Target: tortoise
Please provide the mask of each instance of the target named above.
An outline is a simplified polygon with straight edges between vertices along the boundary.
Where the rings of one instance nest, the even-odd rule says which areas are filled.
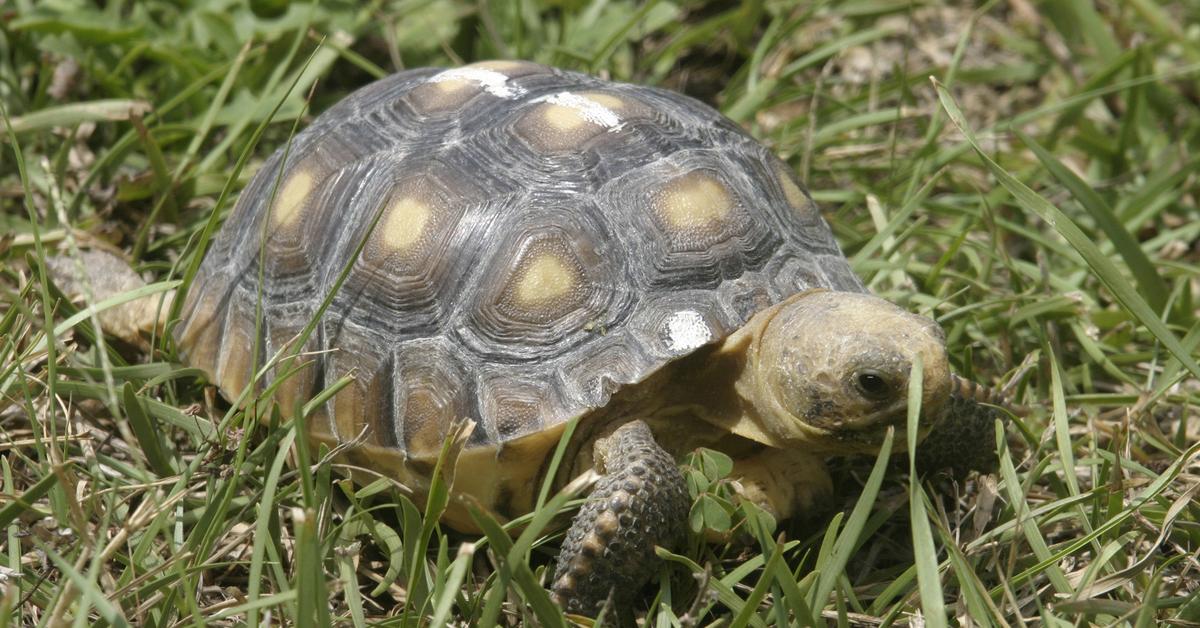
[[[184,360],[203,370],[231,401],[248,386],[274,385],[284,414],[346,374],[355,378],[308,418],[311,439],[343,447],[348,458],[422,492],[456,420],[473,424],[455,464],[453,492],[505,519],[530,511],[543,480],[560,485],[590,469],[601,475],[565,537],[551,586],[556,599],[567,611],[595,613],[612,593],[625,597],[645,582],[654,547],[679,542],[691,503],[676,460],[701,445],[730,454],[741,495],[779,518],[803,512],[832,490],[823,457],[877,451],[887,429],[905,422],[909,373],[915,360],[923,363],[922,424],[927,428],[970,419],[949,364],[943,333],[935,322],[866,293],[804,187],[785,163],[710,106],[673,91],[616,82],[527,62],[493,61],[451,69],[428,68],[400,72],[363,87],[327,110],[271,157],[250,181],[207,254],[185,298],[174,336]],[[278,366],[255,382],[254,367],[291,349],[303,367],[276,382]],[[579,420],[558,476],[546,479],[547,462],[572,418]],[[470,532],[476,526],[457,500],[444,516],[450,526]],[[291,346],[330,294],[331,299],[302,347]],[[121,274],[109,268],[94,279],[102,284]]]

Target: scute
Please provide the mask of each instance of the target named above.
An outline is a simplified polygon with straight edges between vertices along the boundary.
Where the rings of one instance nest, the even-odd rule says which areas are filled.
[[[455,420],[468,418],[471,410],[468,397],[473,391],[454,351],[444,342],[436,340],[409,343],[396,348],[396,398],[397,402],[396,415],[404,418],[396,426],[404,448],[412,458],[435,461],[442,447],[442,442]],[[485,427],[473,432],[473,442],[480,445],[491,440]]]
[[[585,276],[586,267],[569,246],[567,238],[550,236],[533,240],[516,263],[515,268],[504,289],[500,301],[503,307],[516,317],[530,319],[537,322],[546,322],[558,319],[566,312],[579,307],[592,289]]]
[[[685,241],[683,245],[676,243],[673,247],[682,249],[703,250],[729,237],[724,231],[734,218],[731,214],[744,213],[729,186],[722,179],[718,173],[701,170],[693,170],[670,179],[651,195],[651,205],[661,230],[669,239]]]
[[[807,288],[862,291],[822,218],[787,166],[720,114],[693,99],[669,91],[621,84],[525,62],[489,62],[451,70],[425,69],[399,73],[362,88],[320,116],[259,169],[213,244],[185,301],[183,322],[175,332],[182,350],[232,398],[248,386],[260,392],[284,367],[267,369],[264,381],[251,381],[266,359],[303,350],[276,396],[288,411],[346,375],[354,380],[315,412],[311,423],[325,441],[361,443],[355,458],[390,456],[379,468],[398,469],[435,457],[453,421],[475,422],[463,461],[476,472],[467,482],[486,505],[524,495],[565,422],[603,406],[624,386],[644,380],[668,362],[731,334],[759,310]],[[302,348],[294,342],[336,286],[337,291]]]
[[[387,418],[395,415],[395,374],[398,370],[390,350],[375,339],[374,334],[342,320],[341,324],[324,324],[323,334],[329,346],[337,348],[325,356],[322,362],[324,379],[329,384],[349,375],[353,381],[338,391],[326,407],[334,435],[340,442],[359,441],[372,445],[395,448],[398,444],[396,422]]]
[[[555,419],[555,396],[553,391],[549,390],[545,381],[514,373],[510,370],[495,369],[479,375],[476,389],[482,416],[487,416],[499,442],[503,442],[536,432]]]
[[[632,265],[635,276],[647,292],[697,287],[715,288],[724,280],[734,280],[750,270],[756,270],[781,252],[781,227],[765,209],[771,204],[778,204],[780,199],[767,196],[740,164],[725,154],[728,149],[712,147],[701,149],[684,149],[640,168],[636,168],[609,182],[599,192],[599,201],[606,212],[620,216],[628,248],[637,252],[638,264]]]
[[[326,252],[328,274],[349,266],[351,270],[335,299],[334,308],[362,327],[390,333],[392,338],[428,336],[442,325],[454,305],[452,296],[459,290],[462,276],[475,264],[471,257],[458,253],[476,236],[480,226],[471,220],[487,196],[466,171],[434,158],[423,159],[415,156],[399,159],[389,155],[375,161],[362,181],[359,196],[343,205],[347,224],[343,226],[344,236]],[[356,258],[354,254],[360,244],[363,251]]]
[[[480,265],[476,291],[464,297],[464,309],[453,327],[462,344],[488,362],[526,363],[540,369],[594,338],[588,327],[614,328],[619,326],[637,296],[628,290],[627,263],[611,246],[612,236],[598,210],[579,212],[580,206],[589,201],[542,194],[540,198],[524,196],[517,201],[515,211],[526,212],[492,224],[490,251],[479,253]],[[527,208],[540,205],[540,211],[530,213]]]

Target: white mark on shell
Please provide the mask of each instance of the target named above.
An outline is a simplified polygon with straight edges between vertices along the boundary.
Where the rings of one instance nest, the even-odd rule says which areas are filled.
[[[622,124],[619,116],[611,109],[587,97],[569,92],[559,92],[559,93],[543,96],[533,100],[532,102],[543,102],[569,108],[575,110],[582,119],[611,131],[619,130]]]
[[[427,80],[431,83],[439,83],[447,81],[459,81],[476,83],[486,91],[494,96],[502,98],[513,98],[523,96],[526,91],[518,85],[508,85],[509,77],[502,73],[492,70],[474,67],[464,67],[446,70],[432,76]]]
[[[680,353],[693,350],[708,343],[713,337],[712,331],[709,327],[700,313],[693,310],[682,310],[674,313],[666,321],[664,327],[664,338],[667,349],[673,352]]]

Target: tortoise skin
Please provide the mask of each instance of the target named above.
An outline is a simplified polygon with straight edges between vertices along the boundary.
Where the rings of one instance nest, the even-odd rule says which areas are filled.
[[[672,91],[618,83],[529,63],[493,62],[453,70],[423,69],[398,73],[362,88],[322,114],[265,162],[246,189],[208,252],[187,298],[176,336],[182,352],[233,399],[251,380],[252,366],[276,354],[307,324],[344,270],[349,273],[305,347],[307,367],[282,383],[275,395],[286,411],[346,374],[356,377],[310,420],[315,437],[333,443],[361,439],[353,454],[375,468],[397,468],[434,458],[455,418],[475,420],[464,454],[500,470],[503,465],[536,466],[546,446],[520,448],[541,433],[555,437],[565,421],[603,407],[622,386],[643,381],[669,362],[729,335],[759,310],[810,288],[864,292],[811,200],[786,165],[713,108]],[[493,485],[473,490],[484,505],[505,508],[512,495]],[[255,337],[260,274],[262,319]],[[255,361],[249,349],[258,341],[263,351]]]

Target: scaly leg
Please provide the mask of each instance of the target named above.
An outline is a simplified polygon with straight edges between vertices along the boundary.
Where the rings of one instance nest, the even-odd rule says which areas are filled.
[[[656,443],[650,429],[641,421],[634,421],[620,427],[609,436],[597,441],[595,448],[598,470],[604,474],[574,520],[561,549],[554,577],[553,594],[559,605],[569,612],[596,615],[611,595],[618,604],[634,594],[646,583],[658,562],[653,550],[655,545],[673,547],[682,540],[690,505],[686,483],[674,459]]]
[[[1011,407],[1002,396],[991,390],[955,376],[952,395],[940,421],[935,424],[926,438],[917,447],[917,469],[924,473],[949,470],[954,477],[966,477],[971,470],[989,474],[997,468],[998,462],[995,440],[995,421],[998,417],[1007,424],[1008,415],[994,406]]]

